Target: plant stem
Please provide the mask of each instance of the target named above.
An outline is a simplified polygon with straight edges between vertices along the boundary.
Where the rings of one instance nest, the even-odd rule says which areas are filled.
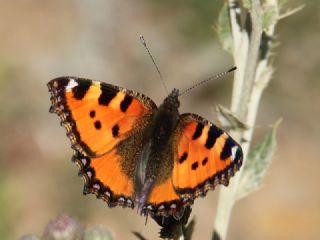
[[[252,0],[250,12],[250,21],[252,28],[250,34],[245,28],[241,28],[239,21],[239,17],[241,14],[241,8],[238,0],[228,0],[230,11],[229,15],[232,30],[233,44],[233,53],[235,64],[239,69],[235,73],[231,106],[231,111],[245,123],[249,128],[240,132],[235,130],[230,134],[241,143],[244,155],[243,166],[248,154],[251,142],[258,109],[261,96],[272,75],[272,68],[267,66],[266,61],[259,61],[260,46],[262,35],[262,10],[260,0]],[[225,240],[226,237],[232,209],[237,199],[237,193],[243,167],[231,181],[228,188],[221,188],[218,201],[218,205],[215,224],[214,240]]]

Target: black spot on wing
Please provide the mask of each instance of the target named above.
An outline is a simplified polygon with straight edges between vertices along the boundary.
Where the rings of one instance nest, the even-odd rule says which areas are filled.
[[[101,129],[102,126],[100,121],[96,121],[95,120],[94,125],[97,130]]]
[[[77,81],[78,85],[72,88],[73,97],[78,100],[84,99],[83,98],[86,94],[92,84],[92,81],[88,80],[83,80],[81,81]]]
[[[126,111],[132,102],[133,101],[133,97],[129,95],[125,95],[124,99],[122,100],[120,104],[120,108],[122,112],[126,112]]]
[[[228,137],[227,140],[226,140],[221,153],[220,156],[220,157],[222,160],[226,160],[228,158],[232,155],[232,147],[234,147],[236,143],[235,142],[231,137]]]
[[[197,169],[199,164],[197,163],[199,162],[194,162],[191,166],[192,171],[193,170],[196,170]]]
[[[119,126],[120,125],[116,124],[112,127],[112,133],[113,137],[118,137],[119,135]]]
[[[192,140],[195,140],[201,136],[203,128],[204,128],[204,124],[200,122],[198,122],[196,129],[192,137]]]
[[[94,118],[95,116],[95,111],[93,109],[92,112],[91,110],[89,114],[91,118]]]
[[[205,146],[207,149],[211,149],[214,145],[218,137],[219,138],[223,132],[222,130],[213,125],[212,125],[209,130],[208,133],[207,139],[205,145]]]
[[[98,100],[99,104],[102,105],[108,106],[108,105],[115,96],[117,95],[118,91],[117,89],[109,87],[106,87],[106,86],[102,84],[100,85],[101,93]]]
[[[185,151],[183,154],[179,159],[179,163],[181,164],[187,159],[188,155],[187,151],[186,153]]]
[[[208,158],[206,157],[202,160],[202,164],[203,166],[206,165],[207,161],[208,163]]]

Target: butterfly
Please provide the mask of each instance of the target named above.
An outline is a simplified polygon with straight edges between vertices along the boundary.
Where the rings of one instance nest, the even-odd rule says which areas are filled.
[[[195,198],[206,195],[209,190],[213,189],[219,184],[228,185],[229,180],[242,165],[243,153],[240,145],[224,131],[209,121],[195,114],[189,113],[179,114],[179,90],[174,88],[159,107],[146,95],[124,88],[101,82],[88,79],[73,77],[61,77],[52,80],[47,84],[51,97],[50,113],[55,113],[61,118],[61,124],[65,127],[74,152],[72,159],[79,167],[79,175],[84,178],[84,194],[91,193],[102,199],[111,207],[119,206],[132,208],[137,207],[141,214],[156,216],[181,216],[185,208],[192,205]]]

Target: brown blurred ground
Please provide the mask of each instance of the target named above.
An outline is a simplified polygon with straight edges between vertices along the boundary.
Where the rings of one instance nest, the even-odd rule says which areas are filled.
[[[25,0],[21,1],[0,1],[0,152],[0,239],[15,239],[26,233],[41,234],[46,223],[61,213],[65,213],[75,217],[88,226],[103,224],[112,229],[118,239],[133,239],[131,230],[139,231],[151,239],[157,238],[158,227],[151,221],[144,227],[144,220],[133,211],[125,209],[108,209],[104,203],[93,196],[82,196],[82,180],[77,177],[77,169],[69,160],[72,154],[64,129],[59,126],[58,117],[48,113],[49,99],[46,84],[52,78],[63,75],[73,75],[94,78],[143,92],[152,97],[158,104],[166,95],[153,67],[138,39],[139,34],[144,33],[156,58],[169,87],[183,88],[213,73],[217,73],[232,66],[231,58],[221,48],[211,27],[215,20],[221,3],[214,1],[115,1],[91,0],[55,1]],[[320,239],[320,193],[318,185],[320,180],[320,159],[318,155],[320,139],[319,120],[320,114],[319,47],[320,33],[318,25],[320,20],[320,5],[318,1],[308,1],[305,9],[280,23],[277,30],[277,37],[280,44],[276,49],[275,65],[276,69],[274,79],[264,94],[258,118],[255,140],[259,139],[271,124],[282,116],[283,122],[279,130],[277,154],[261,189],[238,203],[233,211],[229,239]],[[183,112],[195,112],[212,120],[212,105],[218,103],[228,106],[231,92],[231,81],[209,83],[206,87],[196,89],[181,99]],[[196,217],[195,239],[210,239],[214,221],[217,192],[211,192],[207,197],[196,201],[193,213]],[[293,1],[289,3],[296,6],[303,1]]]

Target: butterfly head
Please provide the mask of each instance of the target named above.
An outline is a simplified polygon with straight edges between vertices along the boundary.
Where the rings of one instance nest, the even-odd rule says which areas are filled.
[[[174,109],[178,109],[180,105],[179,98],[178,100],[179,94],[179,89],[175,89],[175,87],[171,92],[165,99],[163,103],[163,106],[167,107],[165,108]]]

